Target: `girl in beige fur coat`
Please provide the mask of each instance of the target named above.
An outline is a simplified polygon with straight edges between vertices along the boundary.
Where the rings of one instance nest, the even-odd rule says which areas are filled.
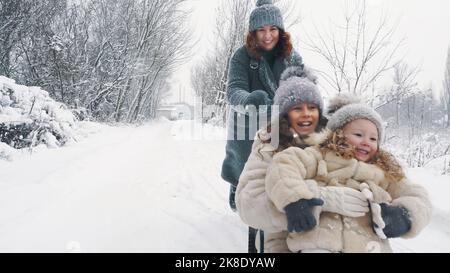
[[[296,147],[291,147],[276,154],[269,166],[265,180],[267,196],[279,212],[286,214],[289,232],[278,232],[278,240],[285,238],[289,250],[293,252],[392,252],[387,238],[401,237],[410,238],[415,236],[428,224],[431,213],[431,206],[425,190],[421,186],[410,183],[405,176],[401,167],[391,155],[380,148],[379,143],[383,137],[382,118],[372,109],[362,104],[356,103],[347,97],[339,96],[329,104],[331,115],[327,126],[330,130],[324,133],[327,137],[321,144],[303,149]],[[342,201],[340,196],[333,193],[334,187],[346,187],[361,191],[370,205],[371,213],[362,213],[357,217],[351,217],[332,212],[329,208]],[[321,211],[320,201],[324,201],[323,207],[328,207],[328,211]],[[316,184],[306,181],[313,178]],[[316,218],[308,217],[312,213]]]
[[[280,81],[280,86],[277,90],[274,103],[279,106],[279,115],[272,115],[272,121],[271,125],[257,133],[249,158],[240,177],[236,193],[237,212],[243,221],[250,226],[265,232],[264,241],[264,252],[289,252],[286,242],[286,232],[288,227],[286,213],[277,209],[269,199],[265,190],[265,180],[268,167],[276,153],[291,147],[298,147],[303,148],[321,143],[325,135],[321,133],[327,122],[323,115],[323,101],[316,84],[316,79],[307,68],[289,67],[283,74]],[[331,186],[326,188],[318,186],[317,182],[313,180],[306,180],[305,182],[326,204],[320,207],[322,211],[327,211],[350,217],[360,217],[369,211],[369,206],[364,195],[358,190],[346,187]],[[311,212],[309,219],[315,219]],[[315,198],[312,202],[322,202]],[[311,204],[312,209],[317,207]]]

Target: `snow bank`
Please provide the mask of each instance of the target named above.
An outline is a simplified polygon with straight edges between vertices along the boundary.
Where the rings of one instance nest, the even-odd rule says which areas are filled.
[[[433,208],[432,218],[430,223],[417,237],[407,240],[399,238],[391,240],[394,252],[416,252],[439,253],[446,253],[450,252],[450,232],[449,228],[450,222],[450,203],[448,200],[448,192],[450,192],[450,176],[437,174],[434,170],[426,168],[412,168],[407,170],[407,176],[415,183],[417,183],[425,187],[428,192]]]
[[[15,149],[20,149],[37,146],[43,144],[50,148],[60,147],[73,138],[73,130],[77,120],[73,113],[63,104],[55,101],[51,98],[47,92],[38,87],[29,87],[16,84],[14,80],[0,76],[0,143],[0,158],[7,159],[11,159]]]

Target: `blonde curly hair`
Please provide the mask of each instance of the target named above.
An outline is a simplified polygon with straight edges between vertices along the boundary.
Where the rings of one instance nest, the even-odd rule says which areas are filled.
[[[339,130],[329,132],[327,137],[325,141],[319,145],[323,154],[329,152],[333,152],[337,155],[345,159],[350,159],[355,158],[355,148],[347,142],[344,133],[342,129],[337,129]],[[392,154],[384,150],[379,148],[377,152],[374,157],[370,159],[367,163],[377,165],[385,174],[387,179],[394,182],[400,182],[405,178],[405,174],[401,166]]]

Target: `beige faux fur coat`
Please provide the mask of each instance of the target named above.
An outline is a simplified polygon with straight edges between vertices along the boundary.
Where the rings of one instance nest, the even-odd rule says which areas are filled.
[[[265,129],[261,129],[257,133],[252,147],[252,151],[248,159],[240,176],[236,192],[236,204],[238,213],[243,221],[250,226],[269,232],[276,232],[286,230],[287,224],[287,220],[285,214],[278,211],[272,202],[267,199],[267,195],[265,191],[265,183],[266,173],[270,163],[271,163],[276,150],[270,143],[264,143],[270,140],[270,134]],[[314,134],[304,142],[311,146],[317,144],[323,141],[323,135],[319,134]]]
[[[376,167],[354,160],[345,160],[330,152],[323,156],[320,150],[316,147],[303,149],[292,147],[274,155],[274,148],[268,143],[263,143],[269,136],[263,129],[258,135],[253,146],[253,150],[241,176],[236,195],[236,202],[239,214],[244,222],[251,226],[266,231],[265,246],[265,252],[285,252],[289,250],[296,252],[304,250],[317,248],[340,252],[391,252],[388,241],[379,239],[372,229],[370,214],[359,218],[351,218],[328,212],[321,212],[318,218],[318,226],[313,230],[308,232],[287,234],[287,220],[283,207],[302,198],[307,199],[319,196],[319,187],[328,185],[358,188],[361,181],[367,182],[374,194],[375,202],[390,202],[394,205],[400,205],[406,208],[410,214],[413,228],[403,237],[412,237],[418,234],[429,221],[431,213],[431,206],[426,193],[423,188],[406,180],[400,182],[392,183],[386,180],[382,171]],[[323,135],[314,135],[306,141],[311,145],[319,143],[327,136]]]

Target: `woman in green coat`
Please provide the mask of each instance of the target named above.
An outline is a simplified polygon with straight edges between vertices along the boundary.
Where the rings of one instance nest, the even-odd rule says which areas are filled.
[[[267,115],[266,120],[270,122],[270,107],[273,103],[273,98],[278,87],[281,74],[288,66],[303,66],[301,57],[293,48],[289,33],[285,31],[280,10],[273,4],[272,0],[258,0],[255,8],[250,15],[249,28],[245,45],[236,50],[230,61],[227,88],[227,100],[230,106],[227,124],[228,130],[226,149],[226,156],[223,162],[221,175],[224,180],[230,183],[230,189],[229,202],[232,209],[236,211],[235,198],[235,193],[239,178],[250,153],[256,131],[266,124],[256,124],[249,126],[251,121],[260,119],[259,112]],[[262,109],[261,106],[270,106],[267,111],[250,111],[247,109]],[[250,229],[252,238],[256,230]],[[253,239],[249,238],[249,243],[252,244]]]
[[[256,121],[260,114],[250,111],[246,111],[246,107],[253,106],[258,109],[263,105],[271,106],[282,73],[288,66],[302,66],[302,58],[293,49],[289,33],[285,32],[280,10],[272,4],[272,0],[258,0],[256,9],[252,11],[250,18],[249,29],[247,36],[246,43],[235,52],[230,61],[227,89],[227,100],[230,106],[228,118],[228,133],[225,159],[223,163],[221,177],[231,184],[230,197],[230,204],[233,210],[235,209],[234,200],[234,192],[239,180],[240,175],[249,156],[256,131],[260,126],[256,126],[255,130],[249,130],[249,121],[256,117],[250,115],[257,115]],[[245,132],[245,136],[239,136],[237,132]],[[266,119],[270,121],[270,115]],[[267,111],[268,116],[271,111]]]

